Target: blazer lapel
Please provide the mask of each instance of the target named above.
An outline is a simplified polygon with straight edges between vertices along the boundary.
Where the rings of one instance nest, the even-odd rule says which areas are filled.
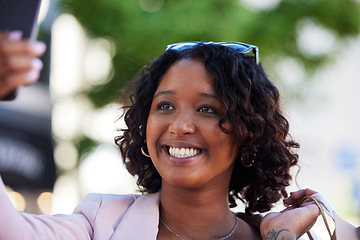
[[[158,231],[159,217],[159,206],[160,192],[157,193],[140,195],[129,208],[125,214],[123,218],[118,225],[110,240],[132,240],[136,239],[147,240],[156,240],[157,235]]]

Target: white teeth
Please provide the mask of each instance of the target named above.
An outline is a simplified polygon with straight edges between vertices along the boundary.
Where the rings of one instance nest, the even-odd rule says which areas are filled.
[[[189,148],[180,148],[170,147],[169,149],[169,153],[170,155],[178,158],[182,158],[191,157],[199,154],[200,152],[200,150],[199,149]]]
[[[183,156],[185,155],[186,151],[184,148],[181,148],[180,151],[180,155]]]

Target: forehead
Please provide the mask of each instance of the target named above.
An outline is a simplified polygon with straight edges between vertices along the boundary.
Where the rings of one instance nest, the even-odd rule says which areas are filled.
[[[166,72],[163,77],[156,91],[162,91],[166,89],[176,90],[178,88],[184,88],[190,91],[194,89],[201,91],[215,93],[213,79],[211,75],[207,70],[201,60],[193,59],[181,59],[172,64]]]

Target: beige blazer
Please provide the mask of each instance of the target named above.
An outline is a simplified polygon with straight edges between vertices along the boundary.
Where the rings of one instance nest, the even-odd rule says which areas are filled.
[[[156,239],[158,229],[159,217],[159,193],[139,195],[88,194],[74,210],[74,214],[66,215],[55,215],[51,216],[43,215],[35,215],[19,212],[14,208],[7,196],[2,179],[0,177],[0,240],[50,239],[83,240],[89,239],[100,240],[114,239],[119,240],[152,240]]]

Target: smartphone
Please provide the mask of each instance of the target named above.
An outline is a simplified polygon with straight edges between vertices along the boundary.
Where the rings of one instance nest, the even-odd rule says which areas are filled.
[[[35,39],[37,34],[37,24],[41,2],[41,0],[0,0],[0,31],[4,32],[8,31],[19,30],[23,32],[23,38],[28,39]],[[14,91],[4,98],[0,100],[14,100],[17,94],[17,91]]]
[[[22,31],[24,38],[30,39],[34,39],[37,34],[37,24],[40,6],[41,4],[41,0],[0,0],[0,31],[7,31],[18,30]]]

